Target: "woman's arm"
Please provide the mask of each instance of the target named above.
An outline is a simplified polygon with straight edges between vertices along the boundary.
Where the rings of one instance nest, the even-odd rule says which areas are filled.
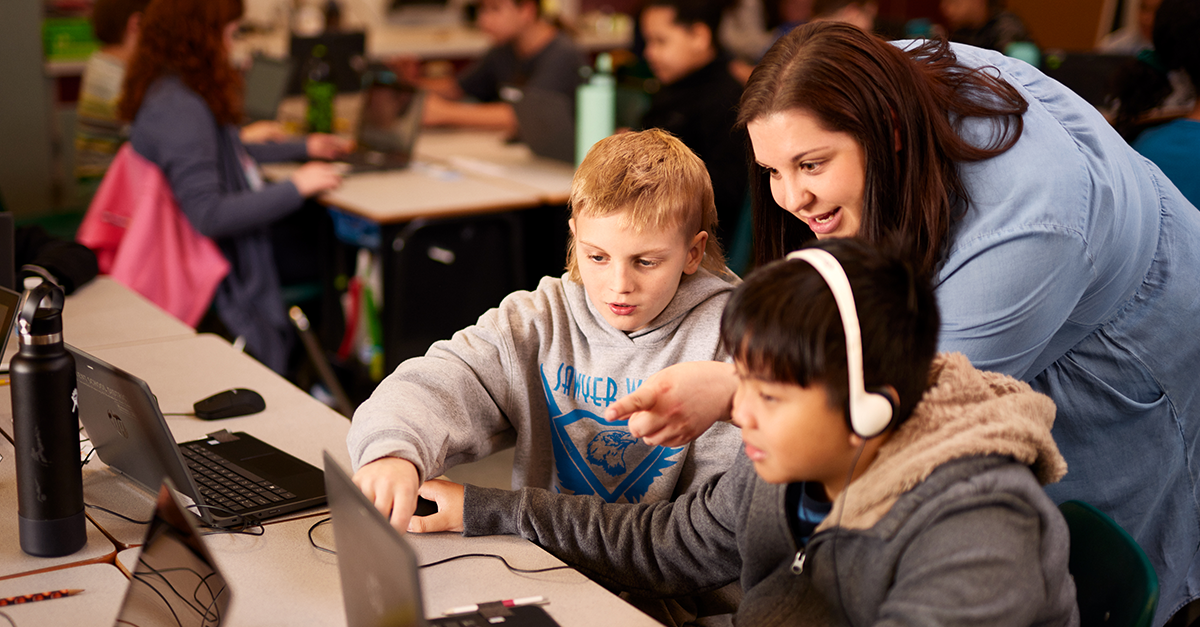
[[[670,366],[648,378],[637,390],[613,403],[604,413],[604,418],[610,421],[627,420],[631,435],[644,439],[647,444],[676,447],[695,440],[717,421],[730,419],[733,396],[737,386],[737,379],[733,364],[710,361],[706,362],[686,362]]]
[[[133,125],[131,140],[136,151],[159,166],[167,180],[181,209],[199,233],[215,239],[229,237],[270,223],[301,207],[303,197],[291,181],[268,185],[259,191],[228,191],[237,187],[224,180],[228,173],[240,173],[242,165],[223,161],[233,157],[220,151],[223,144],[227,153],[237,140],[235,130],[217,125],[211,113],[201,98],[181,85],[156,83],[147,95]]]

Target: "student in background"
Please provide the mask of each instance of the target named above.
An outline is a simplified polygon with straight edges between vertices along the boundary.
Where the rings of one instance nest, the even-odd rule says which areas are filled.
[[[648,0],[640,15],[640,26],[645,39],[645,58],[662,87],[652,97],[650,106],[641,121],[642,128],[661,128],[677,136],[703,160],[710,175],[719,219],[716,235],[726,249],[732,246],[747,195],[747,169],[745,163],[745,131],[736,128],[736,107],[742,91],[742,83],[729,72],[729,57],[723,53],[714,36],[719,27],[723,5],[719,0]]]
[[[614,135],[594,145],[576,172],[571,191],[571,235],[565,276],[543,278],[537,290],[516,292],[450,340],[435,343],[425,356],[404,361],[356,411],[347,440],[357,483],[399,530],[421,530],[441,515],[411,519],[420,483],[455,465],[516,445],[513,486],[536,486],[570,494],[599,494],[611,502],[650,502],[671,499],[727,467],[736,451],[736,430],[726,424],[688,447],[668,448],[642,445],[623,425],[607,423],[599,417],[606,406],[666,365],[687,360],[725,358],[716,341],[719,313],[734,286],[713,231],[715,215],[710,184],[702,162],[676,139],[657,130]]]
[[[1003,52],[1007,50],[1010,44],[1017,42],[1032,42],[1032,38],[1026,26],[1020,17],[1005,8],[1005,0],[941,0],[939,6],[945,21],[950,41]]]
[[[1061,478],[1067,468],[1050,434],[1056,411],[1051,400],[1008,376],[976,370],[962,354],[936,354],[939,317],[932,287],[906,263],[880,253],[861,240],[843,239],[818,243],[808,254],[829,253],[835,276],[842,267],[861,331],[861,387],[851,386],[845,326],[829,282],[805,260],[777,261],[751,274],[727,304],[721,323],[722,344],[732,353],[739,379],[731,416],[740,429],[745,448],[729,471],[672,503],[612,505],[595,498],[572,499],[530,488],[514,492],[430,481],[420,493],[438,502],[445,528],[469,535],[520,534],[606,585],[672,595],[740,579],[746,592],[735,621],[743,625],[1066,625],[1079,624],[1074,585],[1068,571],[1069,535],[1065,520],[1040,486]],[[879,405],[871,422],[867,404],[851,397],[856,391]]]
[[[103,176],[121,144],[127,139],[126,121],[120,119],[117,113],[126,66],[136,49],[141,16],[149,0],[96,0],[92,10],[91,21],[94,34],[102,46],[88,60],[83,72],[77,109],[77,125],[75,141],[75,176],[82,181],[98,182]]]
[[[852,24],[868,32],[874,31],[876,18],[878,14],[878,3],[873,0],[815,0],[813,6],[812,21],[820,20],[837,21]]]
[[[294,143],[242,144],[236,124],[241,118],[242,79],[229,60],[229,47],[243,9],[242,0],[153,0],[141,19],[141,37],[126,76],[119,112],[123,119],[132,120],[131,141],[134,151],[160,168],[186,218],[197,232],[214,240],[231,264],[230,272],[218,287],[210,314],[212,327],[245,339],[247,351],[279,373],[285,371],[292,333],[285,314],[270,234],[270,224],[301,208],[305,198],[337,187],[342,179],[332,164],[315,162],[303,165],[286,181],[269,185],[261,179],[256,162],[338,157],[350,147],[348,142],[330,135],[315,134]]]
[[[1200,0],[1163,0],[1154,23],[1152,50],[1142,52],[1123,75],[1124,81],[1118,88],[1119,106],[1114,123],[1126,138],[1133,141],[1133,147],[1156,164],[1184,194],[1193,205],[1200,206],[1200,99],[1196,100],[1191,109],[1183,116],[1137,133],[1145,123],[1144,116],[1158,107],[1174,92],[1170,73],[1180,71],[1186,74],[1194,86],[1200,82]]]
[[[579,70],[588,63],[582,52],[569,37],[541,15],[540,3],[536,0],[482,0],[478,12],[478,26],[493,42],[493,47],[455,79],[423,79],[415,62],[408,60],[397,61],[401,76],[431,91],[424,108],[425,124],[499,128],[515,133],[518,124],[511,102],[520,97],[520,90],[530,87],[566,94],[573,100],[576,88],[582,80]]]
[[[1112,54],[1136,54],[1141,51],[1153,47],[1152,39],[1155,14],[1162,0],[1139,0],[1135,22],[1105,35],[1097,45],[1097,51]]]

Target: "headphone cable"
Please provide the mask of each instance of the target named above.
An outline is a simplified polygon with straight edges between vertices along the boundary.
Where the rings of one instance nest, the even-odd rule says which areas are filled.
[[[864,450],[868,439],[864,438],[855,455],[842,492],[842,506],[839,510],[832,540],[831,553],[831,559],[833,566],[833,574],[838,606],[847,625],[854,626],[846,609],[841,590],[837,566],[837,542],[840,534],[842,520],[845,510],[848,506],[848,492],[858,462]]]

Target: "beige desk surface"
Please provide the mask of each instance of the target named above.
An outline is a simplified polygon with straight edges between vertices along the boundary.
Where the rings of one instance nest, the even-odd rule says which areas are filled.
[[[129,581],[114,564],[93,564],[32,575],[0,581],[0,597],[4,597],[67,589],[84,589],[82,593],[68,597],[0,608],[18,627],[83,625],[87,624],[108,626],[113,625]]]
[[[66,556],[49,558],[31,556],[21,551],[18,531],[19,525],[17,511],[17,490],[14,448],[8,438],[11,434],[11,406],[8,387],[4,386],[0,391],[0,411],[5,415],[0,421],[3,433],[0,437],[0,479],[0,503],[5,504],[0,509],[0,580],[17,575],[77,564],[111,560],[116,549],[95,524],[87,522],[87,543],[77,552]]]
[[[381,224],[405,222],[420,218],[450,217],[533,207],[541,204],[541,197],[536,190],[461,172],[441,164],[416,162],[406,169],[348,175],[340,188],[320,195],[322,202],[356,215]],[[263,167],[265,177],[275,180],[287,177],[293,165],[271,164]]]
[[[492,45],[483,31],[463,25],[451,26],[407,26],[391,24],[376,24],[367,29],[366,55],[374,60],[406,56],[427,60],[446,59],[464,59],[481,57]],[[277,31],[241,39],[235,42],[234,51],[237,57],[247,57],[254,52],[278,58],[288,56],[288,33]],[[632,30],[600,30],[590,29],[579,32],[575,39],[577,44],[586,51],[597,52],[629,47],[632,41]]]
[[[168,423],[176,442],[193,440],[222,429],[246,432],[318,467],[322,466],[322,452],[327,449],[341,463],[349,467],[349,458],[345,442],[350,423],[347,419],[312,398],[250,357],[234,349],[220,337],[204,334],[186,338],[139,345],[129,345],[92,351],[94,355],[145,380],[157,398],[163,413],[189,413],[195,401],[222,390],[239,387],[253,389],[265,398],[266,409],[258,414],[215,421],[203,421],[191,416],[167,416]],[[97,459],[84,470],[85,502],[113,510],[136,520],[148,520],[153,510],[152,494],[111,470]],[[91,509],[88,515],[123,548],[141,543],[145,526],[128,522],[102,511]]]
[[[501,131],[442,129],[425,129],[418,138],[415,151],[419,158],[445,164],[457,170],[498,182],[514,185],[533,190],[539,197],[542,204],[565,204],[569,196],[574,170],[573,164],[534,155],[526,145],[519,143],[505,143]]]
[[[97,277],[65,299],[63,313],[63,335],[67,343],[86,350],[106,346],[140,343],[193,336],[195,330],[135,292],[107,276]],[[7,364],[18,348],[14,331],[4,352],[3,363]]]
[[[227,581],[232,595],[227,626],[346,625],[336,556],[313,549],[307,530],[323,516],[266,526],[263,536],[211,535],[204,538]],[[541,595],[549,600],[546,610],[564,627],[596,627],[658,625],[654,621],[572,569],[525,575],[512,574],[498,560],[487,558],[468,558],[421,570],[425,615],[436,618],[446,609],[480,602]],[[501,555],[517,568],[535,569],[562,565],[557,559],[526,541],[510,536],[463,538],[457,534],[413,535],[408,536],[422,564],[465,553],[489,553]],[[334,549],[332,527],[326,523],[313,533],[314,540],[321,546]],[[135,565],[140,549],[134,548],[118,553],[117,565],[127,572]]]

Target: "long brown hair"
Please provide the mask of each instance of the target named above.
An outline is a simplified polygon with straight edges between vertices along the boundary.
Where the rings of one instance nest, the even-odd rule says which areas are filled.
[[[138,46],[126,75],[118,113],[123,119],[132,120],[140,109],[147,90],[160,76],[177,74],[184,84],[203,98],[219,124],[233,124],[240,121],[242,102],[242,78],[230,62],[222,37],[224,27],[242,16],[244,9],[242,0],[152,0],[143,15]]]
[[[863,217],[859,236],[871,242],[903,241],[918,272],[932,272],[941,260],[949,227],[969,201],[956,162],[983,160],[1005,152],[1020,138],[1027,102],[1016,89],[984,68],[963,68],[945,40],[930,40],[905,51],[851,25],[833,22],[816,22],[797,29],[775,44],[752,73],[739,105],[739,126],[778,112],[797,109],[815,116],[827,130],[850,134],[862,147],[866,157]],[[780,258],[797,244],[796,233],[808,233],[800,221],[787,219],[772,199],[765,173],[751,161],[755,229],[755,266]],[[969,117],[993,118],[997,127],[988,146],[975,146],[958,135],[958,122]]]

